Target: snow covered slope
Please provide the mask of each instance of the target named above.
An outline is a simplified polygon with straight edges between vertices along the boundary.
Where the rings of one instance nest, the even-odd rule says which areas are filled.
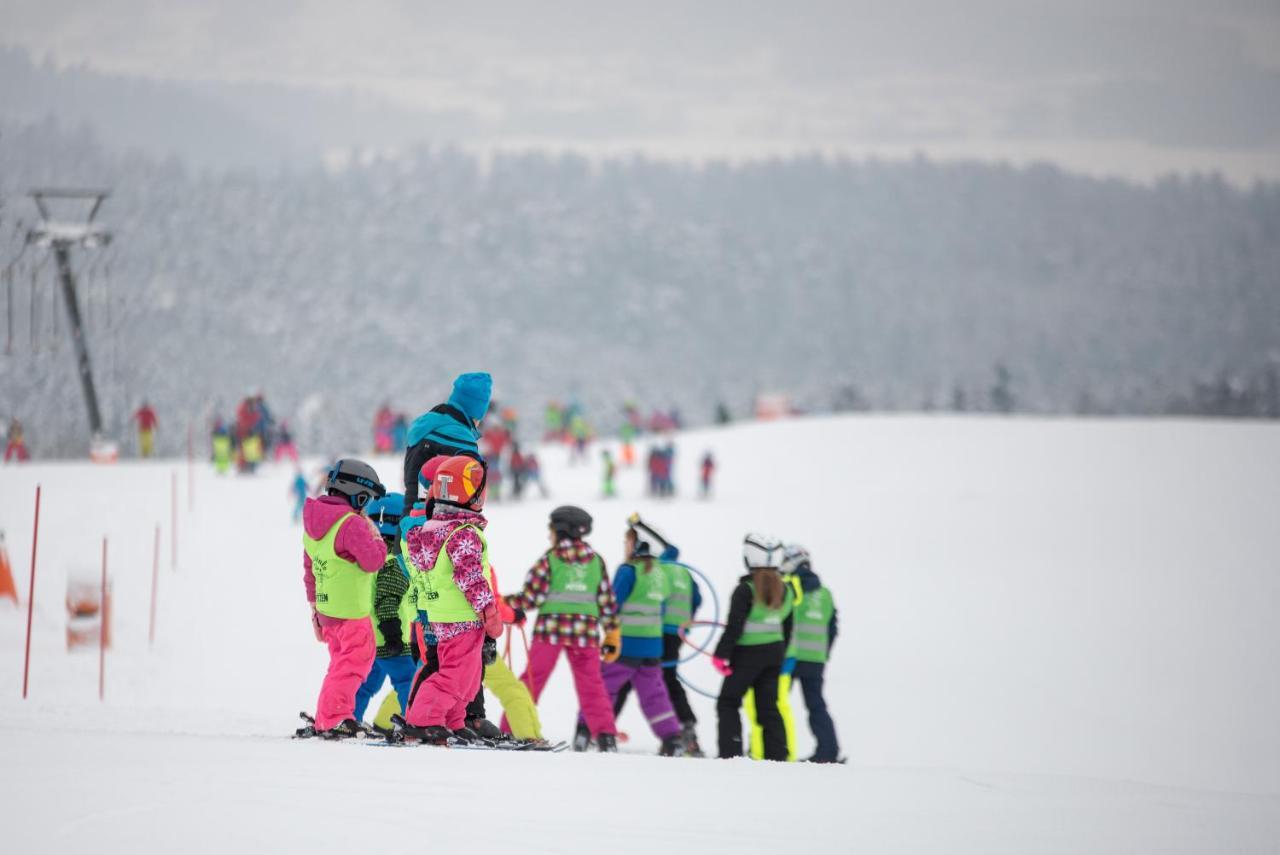
[[[437,845],[534,851],[646,851],[669,842],[700,851],[766,852],[804,839],[823,851],[930,852],[1274,852],[1280,844],[1279,626],[1280,427],[1257,424],[862,417],[803,420],[684,434],[678,439],[677,500],[645,500],[639,471],[623,471],[618,501],[598,499],[598,461],[571,467],[563,449],[545,449],[542,459],[552,498],[491,507],[490,545],[505,589],[512,590],[545,545],[545,514],[562,501],[584,504],[596,517],[595,543],[615,567],[627,513],[639,509],[727,594],[739,570],[740,536],[753,528],[806,544],[838,601],[842,630],[828,674],[828,696],[850,765],[838,767],[660,759],[634,703],[622,717],[631,755],[500,755],[289,742],[297,709],[311,709],[327,657],[310,635],[301,584],[300,529],[289,524],[288,469],[269,467],[254,479],[220,478],[197,466],[191,511],[185,463],[56,464],[0,469],[0,516],[25,608],[0,606],[0,842],[5,851],[317,851],[388,847],[420,839],[424,813],[440,816]],[[97,577],[102,535],[107,535],[117,621],[104,703],[97,701],[97,657],[64,652],[66,577]],[[21,668],[34,484],[44,485],[30,700],[21,701]],[[547,733],[567,738],[574,711],[568,668],[562,664],[541,704]],[[153,530],[164,528],[157,645],[146,645]],[[697,460],[708,447],[717,453],[721,478],[713,501],[692,499]],[[173,472],[180,500],[177,567],[170,568],[169,513]],[[703,745],[714,746],[714,702],[698,698]],[[689,679],[713,693],[718,683],[703,660],[686,666]],[[798,695],[802,753],[812,749]],[[377,460],[378,470],[394,481],[399,461]]]

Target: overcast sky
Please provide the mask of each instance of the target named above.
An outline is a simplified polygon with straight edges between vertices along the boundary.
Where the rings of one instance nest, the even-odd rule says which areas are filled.
[[[1280,3],[1275,0],[1146,0],[1102,2],[947,0],[915,2],[744,2],[740,0],[609,2],[605,0],[469,2],[318,2],[271,0],[193,3],[176,0],[4,0],[0,42],[27,48],[36,58],[159,79],[274,82],[369,93],[411,110],[461,116],[470,142],[531,143],[680,154],[747,154],[801,148],[872,152],[1050,159],[1094,172],[1144,176],[1171,168],[1220,168],[1236,179],[1280,175]]]

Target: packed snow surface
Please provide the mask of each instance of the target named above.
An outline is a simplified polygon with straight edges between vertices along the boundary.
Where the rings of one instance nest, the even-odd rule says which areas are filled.
[[[1272,853],[1280,849],[1280,558],[1280,426],[1259,424],[859,416],[744,425],[677,436],[677,499],[647,500],[640,469],[621,470],[618,500],[600,500],[598,451],[576,466],[559,446],[540,454],[552,497],[491,506],[490,549],[505,590],[513,591],[546,544],[546,514],[560,502],[581,503],[597,517],[592,541],[616,567],[627,513],[638,510],[682,549],[682,557],[713,580],[723,605],[740,570],[740,537],[754,529],[806,545],[839,606],[841,633],[828,670],[827,691],[848,766],[661,758],[633,700],[619,723],[632,737],[620,756],[485,753],[291,741],[297,711],[312,708],[328,657],[311,633],[301,579],[301,529],[289,522],[291,466],[267,467],[254,478],[217,477],[207,465],[170,460],[109,466],[57,462],[0,468],[0,518],[23,605],[0,604],[0,848],[7,852],[448,851],[647,852],[673,846],[692,852],[1051,852]],[[97,580],[105,535],[114,607],[114,647],[107,653],[105,701],[99,702],[97,653],[66,653],[67,579]],[[43,488],[29,700],[20,697],[35,485]],[[547,735],[569,737],[576,708],[563,661],[540,705]],[[720,463],[714,498],[695,499],[697,459],[710,448]],[[162,528],[156,642],[147,644],[155,526]],[[690,681],[714,694],[718,681],[703,657],[683,668]],[[714,702],[696,698],[703,747],[715,745]],[[798,691],[794,696],[803,757],[813,749]],[[389,483],[398,480],[399,460],[373,460]],[[178,498],[176,564],[172,561],[171,490]]]

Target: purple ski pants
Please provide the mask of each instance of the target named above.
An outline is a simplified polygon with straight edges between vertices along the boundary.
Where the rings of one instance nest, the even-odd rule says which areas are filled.
[[[672,706],[663,676],[662,665],[637,665],[619,661],[602,665],[602,674],[605,688],[609,695],[611,702],[615,701],[621,688],[628,683],[632,685],[642,710],[654,734],[661,740],[678,735],[680,731],[680,724]]]

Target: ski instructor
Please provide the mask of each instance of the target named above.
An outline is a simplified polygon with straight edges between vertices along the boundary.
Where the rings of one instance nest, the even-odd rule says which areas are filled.
[[[407,517],[418,497],[418,476],[423,465],[433,457],[461,455],[481,459],[477,443],[480,437],[479,426],[488,409],[492,388],[492,377],[487,371],[460,374],[454,381],[452,392],[447,402],[436,406],[415,419],[409,429],[404,464],[404,513]]]

